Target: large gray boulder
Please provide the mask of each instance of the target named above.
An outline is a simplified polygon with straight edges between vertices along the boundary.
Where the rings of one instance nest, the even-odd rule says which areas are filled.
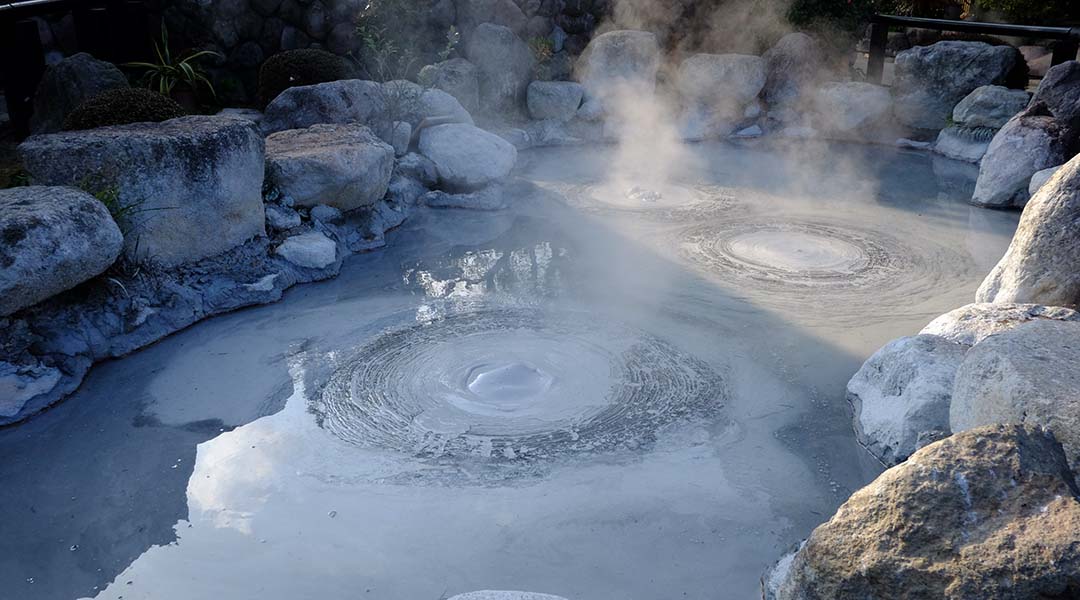
[[[807,92],[812,92],[824,72],[825,64],[823,50],[817,41],[804,33],[795,32],[784,36],[762,56],[766,65],[767,78],[762,93],[762,98],[772,109],[796,106]]]
[[[560,121],[567,121],[574,118],[582,102],[584,91],[583,87],[576,82],[556,81],[534,81],[528,86],[527,97],[527,104],[530,116],[535,120],[554,119]]]
[[[324,269],[334,264],[337,259],[337,246],[335,242],[319,231],[312,231],[289,237],[275,249],[275,254],[300,267],[312,269]]]
[[[442,62],[425,66],[418,75],[419,81],[422,85],[441,90],[456,98],[465,109],[471,113],[479,110],[479,76],[477,67],[464,58],[455,58]]]
[[[466,39],[470,38],[481,24],[489,23],[505,27],[517,34],[524,34],[528,24],[528,18],[519,6],[512,0],[454,0],[457,25]]]
[[[1043,104],[1051,114],[1064,125],[1074,129],[1080,129],[1080,62],[1071,60],[1050,68],[1038,87],[1032,99],[1032,104]]]
[[[356,123],[368,125],[375,125],[385,120],[386,103],[384,92],[379,83],[361,80],[341,80],[311,85],[288,88],[267,105],[261,126],[265,134],[291,129],[300,129],[323,123]]]
[[[489,23],[481,23],[469,36],[465,50],[466,58],[477,67],[481,109],[497,113],[512,114],[518,112],[523,105],[535,60],[531,49],[509,28]]]
[[[382,123],[393,121],[407,122],[412,128],[418,127],[425,119],[432,118],[449,119],[455,122],[473,124],[474,121],[470,113],[454,96],[443,90],[423,87],[407,80],[395,80],[381,84],[383,103],[386,109]],[[376,128],[376,133],[383,135],[381,128]]]
[[[32,186],[0,190],[0,309],[0,318],[37,303],[102,273],[116,260],[123,248],[123,236],[105,206],[93,196],[74,188]]]
[[[814,115],[813,126],[817,130],[831,136],[854,137],[871,134],[875,130],[888,124],[892,115],[892,98],[887,88],[864,82],[832,82],[824,84],[817,89],[813,97]]]
[[[708,106],[712,111],[729,116],[741,115],[747,105],[756,100],[766,82],[766,63],[761,57],[741,54],[696,54],[684,59],[677,72],[677,86],[684,101],[690,104]]]
[[[942,41],[929,46],[918,46],[897,54],[895,60],[895,80],[893,90],[896,101],[894,109],[897,119],[910,128],[940,130],[946,126],[955,106],[979,86],[1004,84],[1013,68],[1023,60],[1018,50],[1009,46],[992,46],[983,42]]]
[[[394,166],[395,149],[382,141],[366,126],[354,124],[318,124],[305,129],[281,131],[266,138],[266,180],[290,198],[296,206],[311,207],[322,204],[346,211],[373,205],[385,195]]]
[[[1080,362],[1080,322],[1070,321],[1038,320],[986,338],[969,351],[957,372],[950,411],[950,426],[957,432],[993,423],[1014,423],[1039,425],[1049,428],[1060,439],[1073,470],[1080,470],[1080,373],[1076,367]]]
[[[997,425],[960,433],[925,447],[851,496],[828,522],[816,528],[800,549],[764,578],[766,600],[818,600],[863,599],[925,600],[930,599],[966,600],[975,598],[1018,599],[1077,597],[1080,587],[1080,499],[1060,445],[1049,432],[1035,426]]]
[[[242,118],[213,116],[187,116],[159,123],[143,123],[30,137],[17,149],[34,183],[49,185],[90,185],[115,194],[118,205],[129,208],[125,234],[126,255],[137,261],[149,259],[166,266],[195,261],[224,252],[255,236],[264,235],[264,213],[262,195],[264,164],[264,141],[253,123]]]
[[[955,374],[968,347],[935,335],[919,335],[894,340],[879,350],[867,360],[847,385],[847,397],[854,410],[854,427],[859,442],[885,465],[892,466],[905,460],[920,447],[949,435],[949,407]]]
[[[1029,94],[1023,90],[1011,89],[997,85],[987,85],[978,87],[957,104],[952,111],[952,119],[955,124],[963,127],[1000,129],[1014,116],[1023,110],[1029,103]]]
[[[635,100],[638,95],[652,95],[655,89],[657,73],[660,65],[660,50],[656,36],[650,32],[628,30],[606,32],[592,39],[580,57],[577,66],[577,78],[584,85],[588,98],[594,98],[605,104],[615,103],[621,96],[630,101]]]
[[[420,134],[419,152],[435,164],[441,185],[455,191],[467,191],[477,189],[504,178],[510,173],[516,163],[517,152],[514,146],[500,137],[471,125],[463,124],[447,124],[424,129]]]
[[[1080,157],[1076,157],[1066,164],[1027,204],[1008,250],[979,287],[976,296],[976,302],[1015,303],[1033,303],[1054,306],[1076,307],[1080,302]]]
[[[1038,171],[1032,175],[1028,185],[1028,193],[1029,197],[1033,196],[1056,175],[1063,165],[1057,165],[1059,166],[1052,167]]]
[[[1025,323],[1038,320],[1080,321],[1080,313],[1068,308],[1033,304],[1016,304],[972,303],[939,316],[920,331],[920,335],[930,335],[939,336],[956,343],[973,346],[989,336],[1008,331]]]
[[[47,69],[38,85],[33,98],[33,112],[30,123],[30,131],[36,134],[60,131],[68,114],[84,101],[107,90],[128,87],[127,78],[116,66],[109,62],[98,60],[86,53],[79,53],[63,59]]]
[[[1034,107],[1015,116],[995,135],[980,163],[980,171],[971,203],[981,206],[998,208],[1024,205],[1028,200],[1028,185],[1032,176],[1038,171],[1064,163],[1070,156],[1071,132],[1052,117],[1038,113],[1039,106]]]

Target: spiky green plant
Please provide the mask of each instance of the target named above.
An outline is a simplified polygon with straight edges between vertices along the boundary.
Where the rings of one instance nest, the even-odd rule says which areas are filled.
[[[128,62],[123,66],[145,70],[141,80],[149,88],[167,96],[171,94],[178,84],[184,84],[193,92],[198,92],[200,86],[206,86],[212,97],[216,98],[216,93],[203,68],[198,62],[208,57],[224,58],[220,53],[208,50],[195,52],[178,59],[174,58],[169,47],[168,30],[163,22],[161,28],[161,40],[154,43],[157,62]]]

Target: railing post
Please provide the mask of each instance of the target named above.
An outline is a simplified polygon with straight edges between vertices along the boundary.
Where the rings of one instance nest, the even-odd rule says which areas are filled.
[[[1054,66],[1077,58],[1077,54],[1080,49],[1080,44],[1077,43],[1080,41],[1080,29],[1074,28],[1070,33],[1069,39],[1060,40],[1055,45],[1050,66]]]
[[[870,30],[870,44],[866,75],[867,82],[878,84],[882,84],[885,59],[885,54],[888,38],[888,26],[875,20],[871,25]]]

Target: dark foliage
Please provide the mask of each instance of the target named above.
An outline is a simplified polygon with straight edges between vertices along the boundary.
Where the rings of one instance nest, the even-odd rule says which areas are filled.
[[[344,59],[327,51],[319,49],[296,49],[278,53],[267,59],[260,68],[258,98],[260,105],[264,107],[285,90],[291,87],[309,85],[348,78],[349,68]]]
[[[69,114],[64,123],[64,130],[82,130],[108,126],[142,122],[158,122],[186,115],[185,111],[177,102],[159,93],[144,88],[120,88],[103,92],[85,101]]]

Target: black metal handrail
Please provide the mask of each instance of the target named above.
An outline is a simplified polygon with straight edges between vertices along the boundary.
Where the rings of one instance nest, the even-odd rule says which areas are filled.
[[[1022,25],[898,16],[875,14],[871,20],[869,58],[867,68],[867,80],[873,83],[881,83],[883,73],[889,26],[901,26],[953,32],[1038,38],[1060,41],[1054,49],[1051,64],[1056,65],[1066,61],[1075,59],[1080,48],[1080,28]]]

